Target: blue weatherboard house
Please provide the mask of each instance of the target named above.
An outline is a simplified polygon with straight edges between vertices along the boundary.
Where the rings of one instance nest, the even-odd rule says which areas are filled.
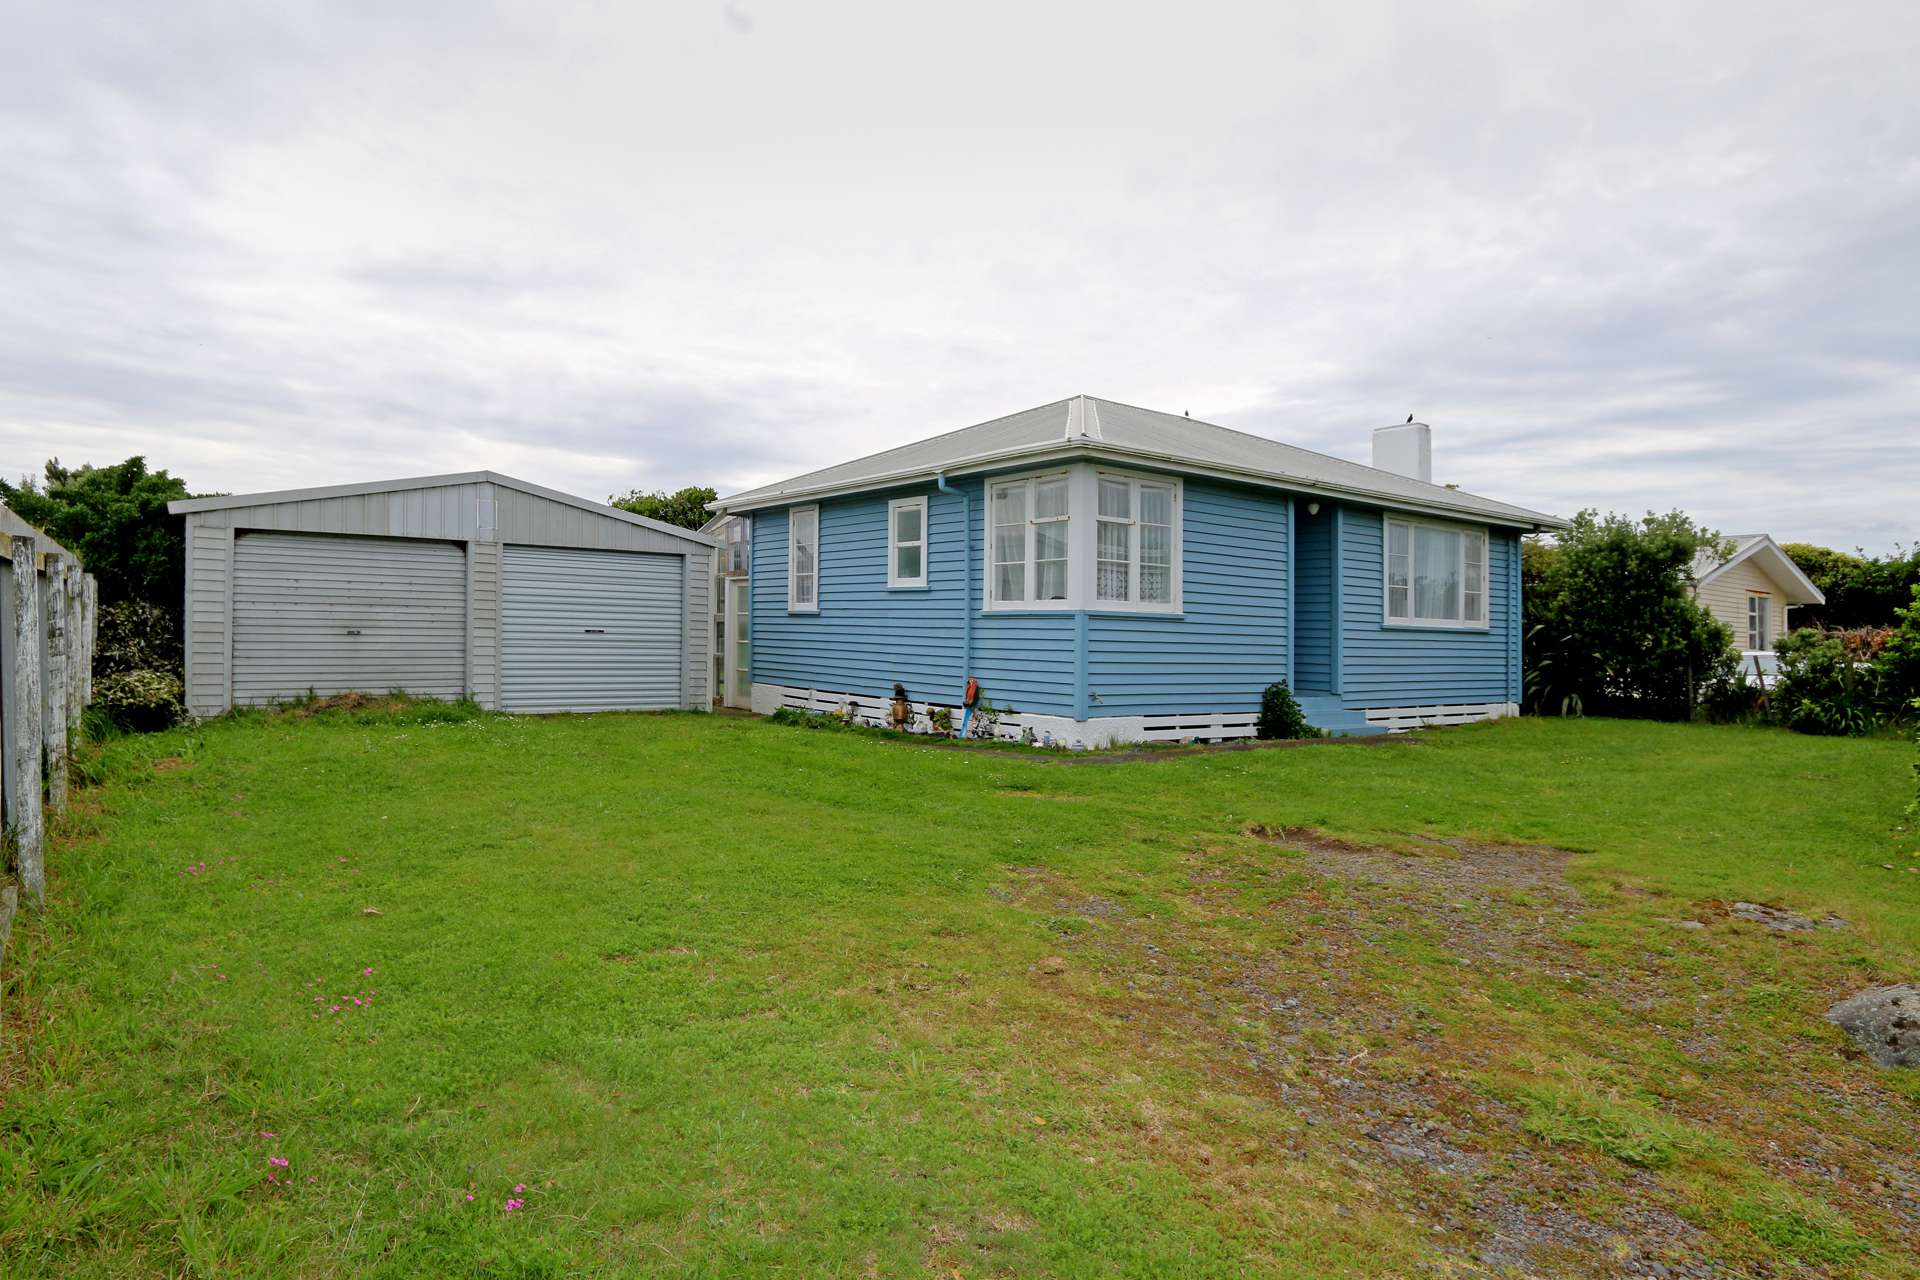
[[[1250,736],[1264,686],[1286,680],[1316,726],[1341,734],[1514,715],[1521,697],[1520,536],[1565,525],[1559,518],[1431,483],[1429,428],[1416,422],[1375,431],[1371,468],[1168,413],[1080,395],[721,499],[712,529],[722,540],[724,700],[765,713],[782,706],[845,709],[882,723],[895,682],[905,685],[918,713],[959,705],[970,677],[998,716],[994,731],[1086,747],[1136,740]]]

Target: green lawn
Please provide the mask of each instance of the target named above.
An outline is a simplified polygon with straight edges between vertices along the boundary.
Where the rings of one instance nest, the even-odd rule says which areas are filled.
[[[1912,746],[1698,726],[1519,720],[1376,745],[1335,744],[1108,764],[949,749],[697,715],[515,719],[457,711],[253,716],[111,745],[50,861],[50,914],[22,924],[7,959],[0,1069],[0,1273],[31,1275],[848,1276],[1592,1274],[1717,1261],[1725,1274],[1920,1275],[1920,1075],[1875,1070],[1821,1014],[1857,988],[1920,975],[1920,835],[1902,826]],[[1737,898],[1845,918],[1845,926],[1779,934],[1725,914]]]

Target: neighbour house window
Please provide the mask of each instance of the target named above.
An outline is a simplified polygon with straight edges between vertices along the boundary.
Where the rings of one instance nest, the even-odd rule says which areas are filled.
[[[891,500],[888,505],[889,553],[888,586],[894,588],[925,588],[927,584],[927,498],[923,496]]]
[[[1483,627],[1487,625],[1487,534],[1482,530],[1391,518],[1386,521],[1385,574],[1385,614],[1387,622],[1408,625]]]
[[[819,510],[817,506],[794,507],[789,514],[789,612],[818,612],[818,568]]]
[[[1061,472],[994,482],[988,485],[988,564],[986,584],[989,608],[1119,609],[1169,612],[1178,608],[1178,547],[1181,489],[1178,481],[1105,472],[1083,464]]]
[[[1751,651],[1761,651],[1770,648],[1770,597],[1759,594],[1749,594],[1748,601],[1747,649]]]

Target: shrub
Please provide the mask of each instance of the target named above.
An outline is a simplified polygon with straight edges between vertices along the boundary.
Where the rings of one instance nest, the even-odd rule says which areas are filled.
[[[1800,629],[1779,643],[1780,679],[1770,699],[1774,714],[1784,725],[1802,732],[1836,735],[1858,735],[1911,716],[1920,698],[1920,588],[1915,588],[1914,603],[1896,611],[1897,628],[1864,627],[1847,630]]]
[[[96,678],[134,671],[180,672],[182,668],[182,648],[179,627],[173,615],[162,607],[142,601],[125,600],[100,608],[96,624],[96,648],[93,667]]]
[[[1722,702],[1739,666],[1731,632],[1691,597],[1693,566],[1702,551],[1724,551],[1721,540],[1678,512],[1638,520],[1584,510],[1551,546],[1523,552],[1527,699],[1535,712],[1585,712],[1663,719],[1682,719],[1699,707]]]
[[[93,705],[121,729],[143,732],[165,729],[181,722],[186,715],[183,703],[184,689],[180,677],[168,671],[134,670],[118,672],[95,680]]]
[[[1256,725],[1256,736],[1261,739],[1295,739],[1316,737],[1318,732],[1309,725],[1299,704],[1284,681],[1275,681],[1266,687],[1262,695],[1260,712]]]
[[[1884,720],[1878,673],[1872,662],[1877,641],[1873,632],[1825,632],[1808,628],[1796,631],[1776,644],[1780,675],[1769,700],[1773,715],[1785,726],[1804,733],[1843,736],[1866,734]]]

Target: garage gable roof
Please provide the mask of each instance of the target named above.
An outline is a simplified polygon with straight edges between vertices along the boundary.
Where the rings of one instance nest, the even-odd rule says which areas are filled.
[[[715,546],[714,540],[705,534],[495,472],[477,471],[471,472],[306,488],[175,500],[169,503],[169,513],[178,515],[204,511],[478,483],[490,483],[528,493],[615,520],[663,533],[703,546]]]

